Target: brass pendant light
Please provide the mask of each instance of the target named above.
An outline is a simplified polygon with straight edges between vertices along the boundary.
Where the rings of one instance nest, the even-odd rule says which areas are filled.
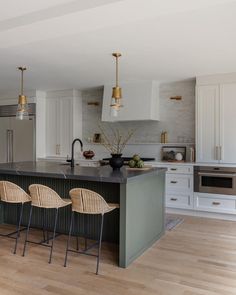
[[[116,117],[117,115],[118,117],[118,112],[123,105],[121,104],[122,94],[122,90],[120,86],[119,88],[118,77],[118,60],[120,56],[121,58],[121,53],[114,53],[112,54],[116,59],[116,85],[112,90],[112,99],[110,107],[111,107],[111,115]]]
[[[19,96],[18,103],[18,105],[16,115],[16,119],[21,120],[27,120],[29,119],[29,115],[28,108],[27,98],[24,94],[24,79],[23,81],[24,76],[24,72],[26,69],[26,67],[18,67],[18,71],[19,69],[21,72],[21,92]]]

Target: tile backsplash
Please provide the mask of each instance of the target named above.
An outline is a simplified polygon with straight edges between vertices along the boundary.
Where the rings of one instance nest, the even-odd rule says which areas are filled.
[[[160,160],[160,151],[161,147],[160,143],[161,131],[168,131],[168,143],[177,143],[185,145],[189,145],[195,141],[195,80],[189,80],[187,81],[183,81],[160,84],[160,121],[138,121],[114,123],[102,123],[106,129],[111,124],[114,128],[118,128],[122,130],[134,129],[136,130],[132,138],[124,151],[124,156],[129,156],[135,153],[138,153],[146,157],[154,157]],[[103,89],[100,88],[83,91],[82,95],[83,99],[83,140],[85,144],[85,148],[94,150],[98,158],[110,156],[103,146],[96,144],[91,144],[90,141],[92,140],[94,133],[100,133],[99,124],[101,124],[102,103]],[[177,96],[182,96],[182,100],[171,100],[170,97]],[[99,102],[98,106],[92,105],[88,105],[88,102]]]

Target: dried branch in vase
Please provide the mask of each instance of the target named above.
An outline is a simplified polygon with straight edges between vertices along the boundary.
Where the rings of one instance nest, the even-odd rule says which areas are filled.
[[[110,126],[109,127],[110,132],[109,132],[101,125],[99,125],[99,128],[101,132],[102,140],[101,142],[106,149],[112,154],[122,154],[122,152],[124,149],[126,145],[133,135],[135,131],[133,129],[128,131],[124,134],[123,135],[119,129],[115,129]]]

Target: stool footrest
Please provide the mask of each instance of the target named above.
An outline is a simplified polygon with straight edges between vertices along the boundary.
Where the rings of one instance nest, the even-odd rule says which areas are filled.
[[[44,243],[46,243],[54,238],[53,237],[52,235],[50,238],[43,240],[42,240],[39,242],[32,241],[30,240],[26,240],[27,243],[37,244],[40,245],[50,247],[52,246]],[[55,238],[61,235],[62,234],[58,233],[55,235]]]
[[[1,237],[5,237],[15,239],[17,239],[17,237],[13,237],[11,236],[18,233],[18,231],[13,231],[15,232],[12,232],[5,234],[0,233],[0,234]],[[27,229],[27,227],[25,227],[21,229],[20,228],[19,232],[23,231]]]
[[[90,245],[90,246],[83,250],[79,250],[69,249],[66,251],[71,252],[72,252],[80,254],[84,254],[90,256],[98,257],[99,256],[91,253],[87,253],[87,251],[88,251],[96,246],[99,246],[99,242],[96,242]]]
[[[87,249],[86,251],[79,251],[71,249],[69,249],[66,251],[80,254],[88,255],[89,256],[98,257],[98,255],[90,253],[87,253]]]

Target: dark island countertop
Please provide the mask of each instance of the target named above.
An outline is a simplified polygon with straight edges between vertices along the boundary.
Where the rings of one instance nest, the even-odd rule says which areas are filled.
[[[10,163],[6,163],[0,164],[0,174],[16,175],[29,176],[35,176],[51,178],[72,179],[91,181],[107,182],[116,183],[128,183],[126,182],[133,178],[142,177],[148,174],[156,175],[161,173],[165,173],[166,169],[164,168],[151,168],[147,170],[128,170],[124,167],[119,171],[113,171],[110,166],[92,167],[87,167],[77,166],[72,168],[68,165],[57,163],[49,162],[38,161],[34,162],[28,162]]]

